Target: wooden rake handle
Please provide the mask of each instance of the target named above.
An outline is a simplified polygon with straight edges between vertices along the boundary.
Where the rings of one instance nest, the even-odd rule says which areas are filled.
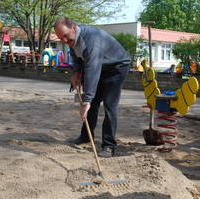
[[[85,122],[86,127],[87,131],[92,147],[94,154],[98,169],[99,173],[100,176],[103,177],[101,166],[99,160],[96,149],[93,139],[91,131],[89,125],[87,118],[86,118],[84,122]],[[83,104],[82,98],[80,92],[80,86],[78,87],[76,87],[76,89],[80,105],[82,106]]]

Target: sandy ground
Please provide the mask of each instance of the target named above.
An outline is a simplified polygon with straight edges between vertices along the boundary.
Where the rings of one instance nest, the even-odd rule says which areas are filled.
[[[143,107],[145,102],[142,92],[128,91],[123,91],[119,111],[119,122],[117,136],[118,142],[118,146],[115,157],[107,159],[99,158],[102,168],[106,183],[93,186],[82,186],[81,182],[92,182],[97,176],[97,168],[90,145],[85,145],[80,147],[69,144],[68,140],[79,135],[81,124],[79,117],[79,105],[74,103],[73,95],[68,92],[69,86],[61,83],[46,82],[30,80],[0,77],[0,181],[0,199],[27,199],[31,198],[46,199],[74,199],[78,198],[89,199],[110,199],[108,198],[126,199],[200,199],[200,193],[198,192],[200,185],[200,147],[199,120],[190,119],[183,117],[178,117],[178,128],[180,132],[178,139],[178,146],[171,153],[161,153],[156,150],[156,147],[146,146],[142,136],[142,131],[148,128],[148,109]],[[103,109],[101,106],[95,140],[98,152],[101,147],[101,126],[103,118]],[[189,114],[198,116],[199,105],[191,110]],[[116,184],[107,184],[118,179],[122,183]]]

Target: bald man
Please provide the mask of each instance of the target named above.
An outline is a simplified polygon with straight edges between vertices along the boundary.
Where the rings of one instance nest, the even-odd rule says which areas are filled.
[[[94,139],[94,132],[97,122],[100,103],[103,102],[105,113],[102,129],[102,150],[98,155],[104,157],[109,157],[113,156],[117,144],[116,142],[117,116],[118,104],[123,83],[128,72],[131,61],[129,54],[125,50],[116,39],[106,32],[98,28],[82,25],[75,24],[70,18],[62,17],[56,21],[54,28],[58,38],[69,46],[75,64],[74,67],[74,72],[71,79],[72,84],[75,89],[78,86],[83,78],[84,97],[84,102],[80,112],[81,118],[83,121],[87,118]],[[72,141],[75,144],[81,144],[89,142],[89,137],[88,137],[85,124],[83,124],[80,136]]]

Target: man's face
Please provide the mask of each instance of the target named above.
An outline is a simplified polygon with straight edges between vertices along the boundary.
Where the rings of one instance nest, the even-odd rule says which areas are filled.
[[[56,34],[60,40],[67,44],[71,47],[73,47],[75,43],[76,33],[76,26],[74,25],[73,24],[71,28],[69,28],[66,26],[62,24],[58,24],[56,28],[55,29]]]

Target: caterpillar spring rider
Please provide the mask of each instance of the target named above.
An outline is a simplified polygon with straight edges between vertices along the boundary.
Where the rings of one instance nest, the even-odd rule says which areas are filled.
[[[142,83],[144,87],[144,93],[147,100],[148,107],[150,108],[150,118],[149,129],[144,130],[143,133],[144,139],[147,145],[165,145],[159,150],[164,151],[171,151],[176,145],[178,131],[176,127],[177,123],[177,113],[184,115],[189,111],[189,107],[196,102],[196,95],[199,89],[199,85],[198,80],[194,77],[190,77],[188,81],[184,82],[181,88],[174,91],[161,93],[156,79],[155,78],[155,72],[152,67],[151,38],[151,30],[150,25],[156,22],[147,22],[148,25],[149,41],[150,67],[147,66],[147,61],[143,59],[142,64],[144,71],[142,77]],[[158,122],[156,130],[154,127],[154,115],[156,109],[159,116],[157,118]]]

